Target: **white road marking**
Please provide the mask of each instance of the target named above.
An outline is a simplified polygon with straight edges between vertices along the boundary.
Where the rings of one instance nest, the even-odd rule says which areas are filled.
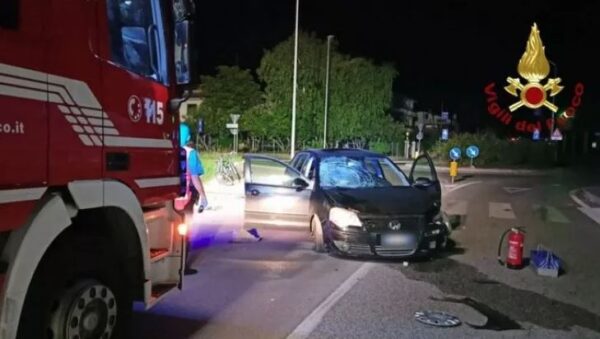
[[[570,223],[570,221],[558,208],[548,205],[544,205],[534,204],[533,206],[534,210],[538,211],[543,217],[547,221],[555,223]]]
[[[468,207],[468,201],[464,200],[447,200],[446,203],[446,208],[443,210],[449,215],[459,215],[463,216],[469,214],[467,213]]]
[[[531,190],[533,188],[523,187],[503,187],[503,191],[504,189],[507,193],[512,194],[519,193]]]
[[[494,202],[489,202],[489,218],[506,219],[517,219],[514,213],[510,203]]]
[[[471,181],[473,182],[469,182],[461,184],[455,184],[445,185],[446,191],[446,193],[448,193],[461,189],[465,188],[469,186],[482,183],[481,181]]]
[[[577,190],[575,190],[570,192],[570,198],[582,207],[577,208],[584,214],[600,225],[600,208],[593,208],[589,206],[577,197],[576,194]]]
[[[288,335],[287,339],[301,339],[309,337],[309,336],[319,324],[325,315],[355,284],[368,274],[368,273],[375,264],[368,262],[363,264],[326,299],[316,308]]]

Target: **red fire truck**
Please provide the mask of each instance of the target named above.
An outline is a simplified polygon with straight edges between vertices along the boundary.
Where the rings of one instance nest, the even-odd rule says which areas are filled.
[[[182,0],[0,0],[0,338],[113,338],[123,334],[132,313],[133,302],[139,301],[150,307],[169,291],[180,286],[183,249],[181,217],[173,208],[173,200],[180,195],[182,164],[180,160],[177,111],[192,76],[189,59],[193,3]]]

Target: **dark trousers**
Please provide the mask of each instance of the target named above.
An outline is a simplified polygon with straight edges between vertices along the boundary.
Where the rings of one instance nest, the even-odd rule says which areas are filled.
[[[185,219],[186,225],[187,223],[189,228],[193,219],[194,210],[194,206],[199,198],[199,194],[194,187],[189,187],[192,193],[192,197],[184,209]],[[192,246],[191,238],[188,230],[188,234],[186,237],[186,245],[185,254],[186,258],[185,269],[190,267],[189,251]]]

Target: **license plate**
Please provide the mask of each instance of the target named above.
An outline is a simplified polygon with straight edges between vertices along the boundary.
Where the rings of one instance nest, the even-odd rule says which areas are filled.
[[[403,234],[387,234],[382,237],[382,245],[385,246],[400,246],[411,245],[413,241],[413,237],[411,235]]]

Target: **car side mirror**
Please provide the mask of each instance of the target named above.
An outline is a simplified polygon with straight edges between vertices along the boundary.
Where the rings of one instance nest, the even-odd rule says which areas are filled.
[[[292,186],[298,190],[299,191],[307,188],[309,185],[304,179],[300,178],[295,178],[292,183]]]

